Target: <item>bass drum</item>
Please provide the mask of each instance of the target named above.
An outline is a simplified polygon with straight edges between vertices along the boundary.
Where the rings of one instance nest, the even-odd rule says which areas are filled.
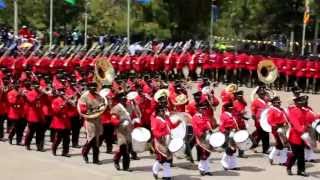
[[[179,138],[174,138],[176,139],[172,139],[169,144],[168,148],[171,153],[173,153],[174,156],[179,159],[184,159],[185,157],[185,145],[184,140]]]
[[[237,131],[234,135],[233,138],[236,144],[239,149],[245,151],[250,149],[251,148],[253,144],[250,138],[249,132],[246,130],[241,130]]]
[[[262,129],[266,132],[270,133],[272,132],[272,128],[268,121],[268,116],[267,118],[268,112],[270,109],[271,108],[267,108],[263,110],[261,114],[260,120],[259,121]]]
[[[134,129],[131,134],[132,138],[132,147],[134,152],[141,153],[146,151],[147,143],[150,139],[151,138],[151,134],[149,130],[145,128],[139,127]]]

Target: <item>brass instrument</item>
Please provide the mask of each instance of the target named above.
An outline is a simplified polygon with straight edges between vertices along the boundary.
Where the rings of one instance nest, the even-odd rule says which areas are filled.
[[[264,61],[260,61],[258,65],[257,70],[258,77],[260,81],[266,84],[271,84],[277,79],[279,75],[276,65],[270,60],[262,60]]]
[[[95,64],[94,73],[94,77],[95,81],[98,85],[98,89],[99,89],[104,85],[111,85],[115,77],[115,71],[112,65],[109,60],[108,60],[104,58],[99,58],[101,59],[96,60]]]
[[[87,91],[83,93],[77,102],[77,109],[80,116],[85,118],[88,119],[95,119],[102,115],[106,109],[108,105],[108,102],[106,98],[101,96],[98,93],[97,95],[97,99],[93,100],[89,100],[88,96],[90,92],[88,91]],[[88,109],[86,113],[82,113],[80,107],[82,103],[87,105],[88,107]]]

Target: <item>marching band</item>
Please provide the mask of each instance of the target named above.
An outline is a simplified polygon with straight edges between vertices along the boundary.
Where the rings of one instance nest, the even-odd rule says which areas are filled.
[[[298,92],[299,88],[292,88],[295,103],[286,108],[281,107],[281,100],[270,88],[273,82],[278,89],[284,85],[282,77],[287,78],[287,84],[292,83],[293,69],[288,70],[289,65],[279,65],[281,60],[275,58],[270,61],[263,62],[261,57],[242,54],[237,57],[231,53],[210,55],[207,51],[195,50],[194,54],[188,51],[188,44],[178,52],[175,48],[158,50],[153,54],[146,51],[139,55],[119,54],[115,51],[93,56],[90,51],[81,58],[73,53],[67,57],[62,56],[18,58],[1,57],[0,64],[0,138],[4,141],[4,122],[7,121],[9,143],[13,145],[13,137],[16,136],[16,144],[25,146],[26,150],[31,150],[31,141],[36,135],[36,146],[38,151],[44,151],[45,133],[50,129],[52,145],[52,154],[56,156],[58,147],[62,140],[62,156],[70,157],[69,150],[70,142],[73,148],[79,148],[79,135],[82,125],[86,133],[86,142],[83,146],[82,155],[85,162],[89,163],[88,151],[93,150],[93,164],[101,164],[99,157],[100,147],[105,141],[107,153],[112,153],[114,143],[118,144],[113,159],[116,170],[132,171],[129,164],[131,159],[139,160],[138,154],[147,151],[155,154],[155,161],[152,167],[153,178],[158,179],[163,168],[163,179],[172,179],[172,169],[174,158],[186,158],[194,163],[191,151],[196,147],[199,172],[201,176],[212,176],[209,160],[210,154],[217,151],[223,151],[221,165],[226,170],[241,170],[236,153],[244,159],[246,150],[254,150],[262,140],[263,153],[269,154],[270,164],[286,165],[288,175],[292,175],[292,166],[298,160],[298,175],[307,176],[305,169],[305,159],[312,161],[312,154],[320,133],[320,117],[308,105],[308,96],[303,96]],[[237,84],[242,84],[244,75],[248,75],[252,87],[258,79],[263,82],[252,92],[251,119],[246,112],[247,102]],[[308,91],[311,79],[315,85],[319,82],[316,75],[319,71],[309,65],[311,69],[304,68],[303,75],[299,72],[298,85],[302,83],[301,77],[307,78],[305,91]],[[220,93],[221,103],[214,91],[217,82],[222,78],[235,80]],[[204,77],[209,77],[199,80],[195,91],[191,90],[189,80]],[[247,120],[253,119],[256,131],[249,135]],[[270,148],[269,136],[271,132],[275,140],[275,147]],[[221,104],[222,108],[219,119],[215,118],[216,109]],[[276,70],[280,72],[280,78],[274,77]],[[309,72],[314,75],[305,77]],[[103,58],[109,53],[109,59]],[[314,93],[318,86],[313,86]],[[24,130],[26,135],[23,140]]]

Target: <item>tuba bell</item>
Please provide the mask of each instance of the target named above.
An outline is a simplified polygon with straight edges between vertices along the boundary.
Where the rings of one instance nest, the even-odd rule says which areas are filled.
[[[112,65],[109,60],[108,60],[104,58],[99,58],[101,59],[96,60],[95,65],[94,72],[94,76],[95,82],[99,85],[97,86],[101,88],[104,85],[111,85],[115,77],[115,71]]]
[[[270,60],[264,60],[260,62],[259,62],[257,70],[258,77],[260,81],[266,84],[272,84],[278,77],[278,71],[276,65]]]

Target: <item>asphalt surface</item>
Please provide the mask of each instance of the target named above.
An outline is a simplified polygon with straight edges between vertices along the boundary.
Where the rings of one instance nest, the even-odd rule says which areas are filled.
[[[153,179],[151,170],[154,160],[154,156],[149,154],[148,152],[140,154],[141,160],[136,161],[132,161],[131,165],[133,172],[116,171],[113,166],[112,155],[105,153],[105,146],[100,147],[100,159],[104,163],[100,166],[89,163],[85,164],[81,156],[81,149],[75,149],[71,148],[70,153],[73,157],[69,158],[59,156],[61,153],[61,146],[58,152],[58,156],[54,157],[51,153],[50,144],[47,136],[46,147],[46,152],[39,152],[35,151],[36,147],[32,145],[32,151],[27,151],[23,146],[9,145],[8,142],[0,142],[0,180],[19,180],[23,179],[30,180],[70,180],[74,179],[79,180],[124,180],[133,179],[148,180]],[[174,180],[204,180],[208,179],[223,180],[241,179],[250,180],[262,180],[279,179],[283,180],[320,179],[320,156],[319,152],[320,146],[318,143],[317,158],[316,163],[306,163],[306,171],[311,175],[306,178],[298,176],[287,176],[285,167],[275,165],[271,166],[269,163],[268,158],[260,153],[255,153],[251,151],[246,152],[248,158],[240,159],[238,163],[241,171],[224,171],[220,163],[222,153],[214,152],[210,158],[210,164],[214,177],[201,177],[197,169],[197,164],[192,164],[185,160],[174,160],[175,167],[173,169]],[[320,112],[320,95],[310,95],[310,105],[316,112]],[[275,92],[282,98],[284,108],[291,102],[291,93],[279,92]],[[244,88],[239,88],[245,91],[245,97],[250,104],[249,97],[252,89]],[[224,86],[218,86],[215,91],[218,96]],[[82,131],[81,138],[81,145],[85,140],[85,135]],[[216,111],[216,117],[219,117],[221,106]],[[249,129],[251,132],[254,130],[252,121]],[[296,173],[296,167],[292,171]],[[259,146],[258,150],[262,151]]]

